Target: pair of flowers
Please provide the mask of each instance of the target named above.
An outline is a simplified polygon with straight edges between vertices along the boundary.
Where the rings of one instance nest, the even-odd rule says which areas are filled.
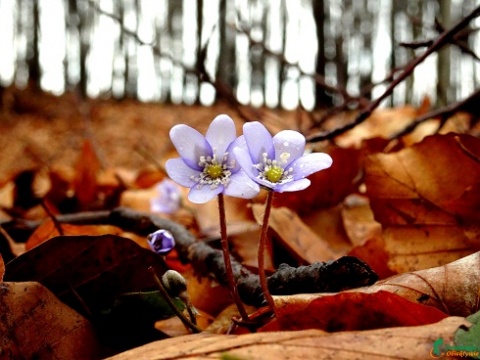
[[[237,137],[233,120],[228,115],[219,115],[213,120],[204,136],[196,130],[184,124],[175,125],[170,132],[170,137],[181,158],[169,159],[165,165],[169,177],[177,183],[190,189],[188,199],[195,203],[205,203],[222,193],[228,196],[250,199],[259,193],[261,187],[277,192],[286,192],[302,190],[310,186],[310,180],[305,178],[312,173],[331,167],[332,159],[328,154],[322,153],[304,154],[306,140],[304,136],[298,132],[284,129],[272,137],[266,128],[259,122],[250,122],[243,125],[243,136]]]

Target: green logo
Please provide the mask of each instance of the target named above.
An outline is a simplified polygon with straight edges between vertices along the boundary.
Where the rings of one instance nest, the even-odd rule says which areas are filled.
[[[472,346],[459,346],[449,345],[445,344],[443,338],[438,338],[433,344],[432,348],[429,355],[433,358],[450,357],[462,357],[469,358],[480,359],[480,348]]]

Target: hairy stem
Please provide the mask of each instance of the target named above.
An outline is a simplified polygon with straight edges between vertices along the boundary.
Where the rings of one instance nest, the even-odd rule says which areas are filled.
[[[151,272],[154,279],[157,284],[162,295],[167,302],[172,311],[173,311],[186,327],[190,329],[194,333],[200,333],[202,330],[182,313],[176,306],[164,286],[162,282],[157,275],[153,267],[149,267],[148,270]]]
[[[219,194],[218,199],[219,217],[220,223],[221,243],[223,256],[225,265],[225,270],[229,288],[233,299],[238,309],[240,315],[243,321],[246,322],[250,319],[249,318],[243,303],[239,296],[233,271],[230,257],[228,240],[227,236],[226,215],[224,199],[223,194]]]
[[[263,221],[260,239],[258,251],[258,265],[259,277],[262,290],[265,298],[268,304],[272,311],[275,311],[275,307],[273,298],[270,293],[268,286],[267,278],[265,272],[265,262],[264,260],[266,244],[268,227],[268,223],[270,215],[272,204],[273,196],[274,192],[269,189],[267,196]]]

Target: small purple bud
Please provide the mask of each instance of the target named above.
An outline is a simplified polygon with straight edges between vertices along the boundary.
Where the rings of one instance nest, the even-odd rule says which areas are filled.
[[[173,249],[175,245],[175,241],[173,235],[169,231],[161,229],[147,236],[147,241],[151,249],[158,254],[162,255],[166,255]]]

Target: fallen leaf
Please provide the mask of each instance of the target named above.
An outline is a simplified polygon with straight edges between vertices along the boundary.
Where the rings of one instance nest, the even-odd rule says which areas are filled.
[[[86,319],[57,299],[50,291],[40,284],[35,282],[16,283],[2,282],[0,286],[0,328],[1,339],[0,354],[3,359],[98,359],[102,357],[94,328]]]
[[[113,234],[111,235],[119,235],[122,231],[120,228],[108,225],[82,225],[60,224],[64,236],[81,235],[89,235],[91,236]],[[35,230],[26,242],[26,251],[56,236],[60,236],[59,232],[54,223],[51,219],[47,219],[38,227]]]
[[[281,330],[303,330],[315,328],[330,332],[341,331],[364,330],[405,326],[425,325],[437,322],[447,317],[447,315],[435,308],[413,302],[393,293],[385,291],[380,291],[375,293],[347,292],[342,292],[326,297],[313,297],[307,298],[294,295],[289,296],[275,297],[277,321]]]
[[[480,140],[468,135],[447,134],[427,137],[420,143],[395,153],[371,155],[367,157],[365,166],[367,191],[376,220],[382,224],[385,247],[389,255],[389,266],[393,271],[400,272],[411,271],[441,265],[465,256],[480,249],[480,230],[478,226],[480,219],[480,198],[478,194],[480,174]]]
[[[75,196],[78,202],[79,209],[86,210],[90,209],[97,201],[97,192],[98,188],[97,183],[97,177],[99,170],[100,172],[101,165],[95,150],[91,141],[87,139],[83,144],[80,157],[77,159],[76,168],[75,166],[76,174],[73,185]]]
[[[428,358],[433,345],[434,340],[441,337],[448,343],[452,341],[454,332],[461,326],[472,326],[465,318],[449,317],[435,324],[409,327],[402,327],[364,331],[340,332],[331,334],[320,330],[286,331],[280,332],[257,333],[242,335],[217,335],[204,333],[173,338],[155,342],[121,353],[107,359],[109,360],[166,359],[192,358],[199,359],[228,358],[233,359],[314,359],[352,359],[369,360],[400,359],[415,360]]]
[[[160,276],[166,269],[165,263],[161,257],[149,250],[144,249],[131,240],[113,235],[102,236],[61,236],[53,238],[19,256],[6,265],[5,281],[38,281],[48,288],[63,301],[81,313],[86,311],[85,306],[92,313],[97,313],[109,307],[117,295],[129,292],[148,290],[156,288],[155,283],[147,270],[152,265]]]
[[[403,273],[377,282],[371,286],[358,288],[350,291],[355,292],[372,293],[380,291],[387,291],[392,292],[413,302],[430,306],[438,309],[451,316],[469,316],[479,310],[480,284],[480,251],[464,258],[442,266],[409,273]],[[308,294],[296,295],[303,297],[305,302],[313,298],[331,296],[335,294],[321,293],[323,294]]]
[[[293,256],[303,264],[309,264],[318,261],[325,261],[332,260],[338,257],[338,254],[334,253],[329,247],[327,242],[314,233],[300,218],[295,212],[285,207],[279,208],[272,208],[269,220],[269,226],[275,233],[282,245],[288,249]],[[264,207],[260,205],[253,205],[253,212],[255,217],[260,224],[263,220],[262,214]]]
[[[307,178],[311,180],[311,185],[304,190],[295,192],[287,192],[276,195],[273,201],[274,207],[280,207],[284,206],[293,210],[302,216],[320,208],[328,208],[338,204],[348,195],[356,190],[359,184],[361,177],[360,158],[361,152],[355,149],[341,148],[336,147],[328,150],[329,155],[333,158],[333,165],[326,170],[314,173]]]

